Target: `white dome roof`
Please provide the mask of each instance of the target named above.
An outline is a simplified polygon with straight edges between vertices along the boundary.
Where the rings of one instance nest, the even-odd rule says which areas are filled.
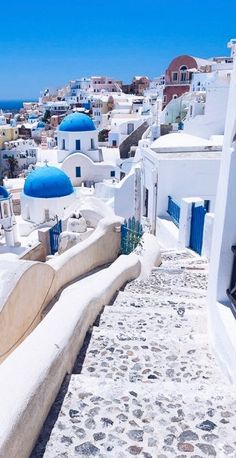
[[[214,143],[210,141],[203,138],[188,134],[182,133],[172,133],[164,135],[155,140],[151,145],[151,149],[155,150],[157,152],[161,152],[177,150],[187,151],[196,150],[200,151],[203,150],[207,150],[213,147]]]

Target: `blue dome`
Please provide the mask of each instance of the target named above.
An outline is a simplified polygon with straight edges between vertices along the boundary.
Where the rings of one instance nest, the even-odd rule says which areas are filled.
[[[44,128],[45,127],[45,123],[41,121],[39,121],[37,125],[37,128]]]
[[[0,186],[0,200],[6,199],[9,198],[9,194],[6,188],[2,186]]]
[[[68,115],[67,115],[61,123],[59,127],[59,131],[70,132],[77,132],[92,131],[96,130],[96,128],[91,118],[88,116],[82,113],[73,113]]]
[[[25,182],[24,189],[24,194],[31,197],[40,198],[50,198],[61,197],[69,195],[73,193],[73,188],[70,180],[68,176],[61,170],[55,167],[45,166],[30,173]]]

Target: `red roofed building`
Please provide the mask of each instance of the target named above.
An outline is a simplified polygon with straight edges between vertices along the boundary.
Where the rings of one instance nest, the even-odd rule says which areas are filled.
[[[165,73],[165,83],[163,104],[163,108],[174,98],[176,98],[180,96],[184,93],[189,91],[190,87],[192,73],[197,70],[201,70],[205,72],[211,72],[213,62],[209,60],[205,59],[197,58],[187,55],[183,55],[177,57],[172,60],[170,64]]]

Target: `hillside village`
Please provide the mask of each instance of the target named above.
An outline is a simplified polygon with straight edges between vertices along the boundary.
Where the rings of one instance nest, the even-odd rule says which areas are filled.
[[[236,39],[230,39],[226,55],[206,58],[183,55],[174,57],[162,75],[152,80],[145,76],[135,76],[130,84],[104,76],[81,77],[56,90],[44,89],[37,102],[26,102],[18,113],[2,112],[0,116],[0,167],[2,178],[0,189],[0,271],[1,293],[0,316],[0,458],[72,457],[77,456],[162,458],[236,457],[235,421],[236,415],[236,233],[234,225],[236,202],[235,180],[236,100]]]

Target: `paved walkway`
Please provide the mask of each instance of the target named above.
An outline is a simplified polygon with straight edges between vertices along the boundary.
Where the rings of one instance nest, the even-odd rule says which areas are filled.
[[[191,256],[189,252],[170,252],[163,252],[163,264],[147,280],[130,282],[118,295],[113,305],[106,306],[99,322],[94,326],[83,364],[80,354],[72,375],[67,378],[46,422],[31,458],[97,457],[128,458],[134,456],[145,458],[197,458],[209,456],[226,457],[236,457],[236,390],[224,377],[208,346],[206,297],[207,275],[207,263]]]

